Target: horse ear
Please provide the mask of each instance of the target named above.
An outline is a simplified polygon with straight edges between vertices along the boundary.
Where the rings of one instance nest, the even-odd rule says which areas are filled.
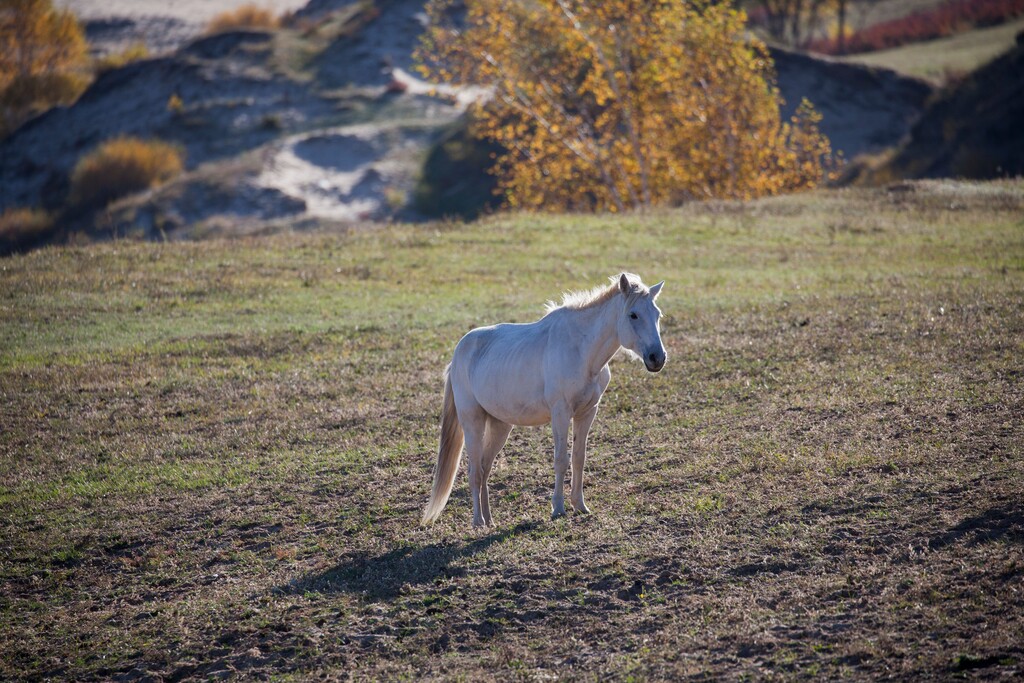
[[[664,284],[664,280],[652,286],[649,291],[651,296],[652,300],[656,300]]]
[[[631,285],[627,277],[626,273],[620,273],[619,284],[619,288],[621,293],[625,295],[629,294],[631,290]]]

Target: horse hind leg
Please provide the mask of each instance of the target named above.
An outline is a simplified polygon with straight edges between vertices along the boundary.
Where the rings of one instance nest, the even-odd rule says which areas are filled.
[[[481,501],[481,494],[484,480],[483,471],[483,458],[485,442],[486,421],[487,415],[478,406],[474,409],[459,411],[461,424],[464,432],[466,453],[472,505],[474,527],[484,527],[485,523]]]
[[[480,501],[484,523],[488,526],[493,526],[489,505],[489,495],[488,480],[496,457],[504,445],[512,428],[511,425],[489,416],[487,422],[481,466],[482,477],[481,482]]]

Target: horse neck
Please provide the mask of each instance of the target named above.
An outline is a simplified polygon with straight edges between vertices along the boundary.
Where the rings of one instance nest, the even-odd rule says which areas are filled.
[[[585,358],[587,367],[595,374],[608,363],[620,347],[617,329],[618,317],[621,311],[622,301],[619,296],[615,296],[593,307],[573,312],[580,316],[578,323],[581,327],[580,336],[584,341],[581,345],[582,354]]]

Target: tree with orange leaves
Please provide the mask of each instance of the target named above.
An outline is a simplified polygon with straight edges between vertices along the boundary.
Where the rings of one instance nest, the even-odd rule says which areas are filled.
[[[829,177],[835,167],[830,145],[818,129],[819,115],[805,102],[792,122],[781,121],[779,95],[768,50],[746,31],[746,16],[725,3],[637,0],[467,0],[465,14],[455,18],[449,0],[431,0],[427,10],[432,23],[418,52],[424,75],[448,83],[490,86],[493,96],[473,111],[474,134],[498,143],[507,151],[497,157],[494,169],[509,206],[545,210],[623,210],[678,203],[697,198],[748,198],[815,186]]]
[[[33,113],[60,103],[67,103],[77,98],[90,80],[84,71],[87,63],[87,45],[79,23],[70,11],[53,9],[52,0],[0,0],[0,124],[0,138]]]

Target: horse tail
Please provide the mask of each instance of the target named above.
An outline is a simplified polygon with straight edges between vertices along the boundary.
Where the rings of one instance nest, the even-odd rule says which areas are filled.
[[[421,524],[427,524],[435,521],[445,507],[450,495],[457,474],[464,442],[464,433],[457,416],[451,380],[451,363],[444,372],[445,382],[439,448],[433,476],[433,483],[430,498],[422,516]]]

